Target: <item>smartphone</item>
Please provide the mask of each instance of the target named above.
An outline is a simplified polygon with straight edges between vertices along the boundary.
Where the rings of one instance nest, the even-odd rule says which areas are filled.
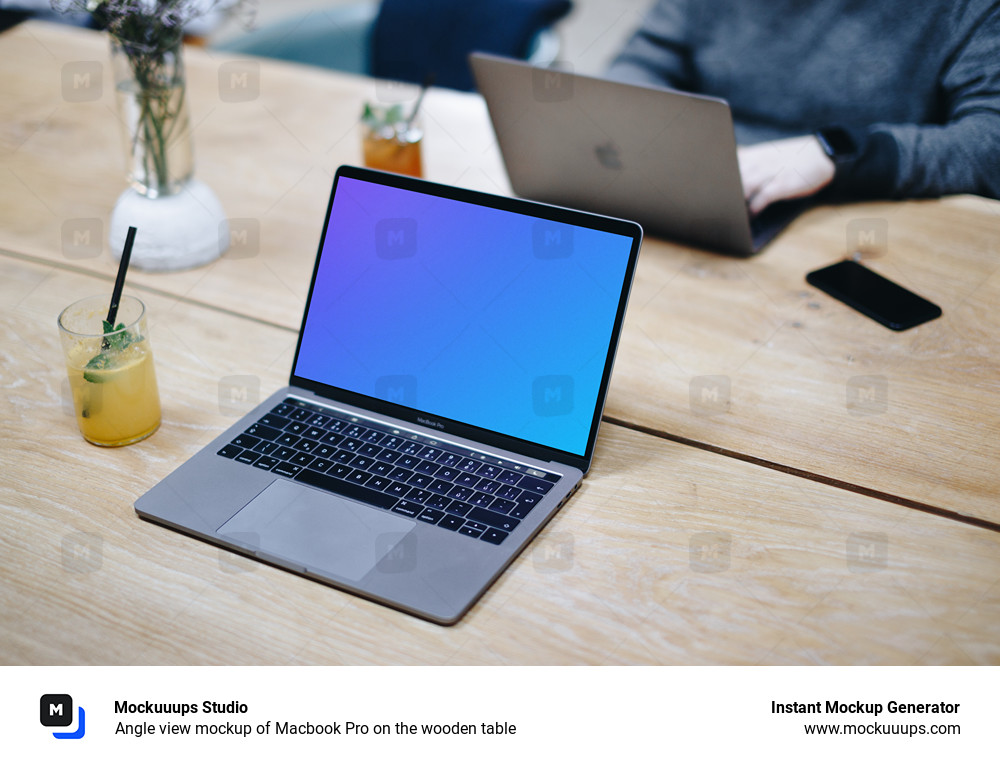
[[[902,331],[936,318],[943,314],[940,307],[876,273],[854,260],[845,260],[809,273],[806,277],[807,282],[894,331]]]

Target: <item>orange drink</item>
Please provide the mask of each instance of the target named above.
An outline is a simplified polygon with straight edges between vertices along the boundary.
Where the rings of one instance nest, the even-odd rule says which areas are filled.
[[[136,442],[152,434],[161,424],[161,411],[152,353],[148,337],[145,307],[138,298],[122,296],[114,328],[108,328],[103,320],[110,300],[106,295],[78,301],[63,311],[59,318],[60,332],[79,430],[87,441],[102,446],[120,446]]]

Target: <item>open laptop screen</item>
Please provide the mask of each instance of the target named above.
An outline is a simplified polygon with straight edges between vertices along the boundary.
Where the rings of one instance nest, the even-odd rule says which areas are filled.
[[[627,291],[623,290],[636,238],[342,175],[337,181],[292,375],[576,455],[585,455],[620,309]]]

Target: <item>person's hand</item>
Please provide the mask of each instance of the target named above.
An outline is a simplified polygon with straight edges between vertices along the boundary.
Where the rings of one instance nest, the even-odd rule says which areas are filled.
[[[817,139],[809,135],[738,147],[738,158],[744,192],[751,213],[755,215],[774,201],[810,196],[828,185],[834,179],[835,163],[826,155]]]

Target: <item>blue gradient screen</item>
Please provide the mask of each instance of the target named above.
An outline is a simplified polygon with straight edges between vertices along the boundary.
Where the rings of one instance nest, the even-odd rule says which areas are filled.
[[[341,176],[338,182],[294,374],[315,381],[578,455],[585,454],[632,244],[628,237]]]

